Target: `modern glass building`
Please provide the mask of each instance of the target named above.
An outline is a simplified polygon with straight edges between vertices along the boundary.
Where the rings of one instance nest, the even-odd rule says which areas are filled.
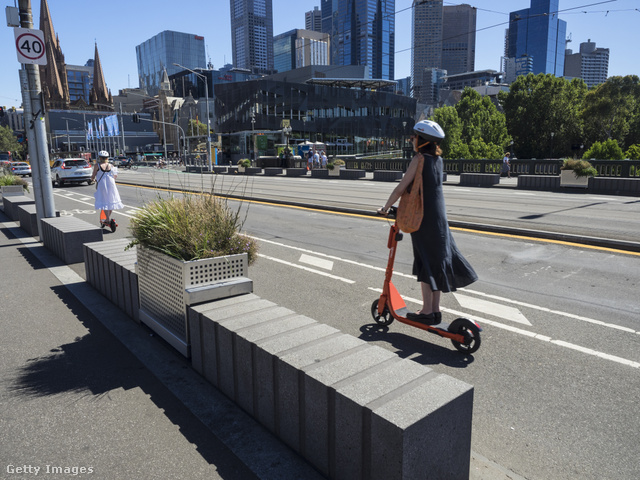
[[[440,68],[447,71],[449,75],[471,72],[475,70],[476,16],[477,9],[466,4],[458,5],[444,6],[443,13],[442,63]]]
[[[516,58],[527,56],[533,58],[533,73],[553,74],[560,77],[564,75],[564,70],[566,35],[566,22],[558,18],[559,0],[531,0],[531,8],[510,12],[509,28],[507,32],[507,57]]]
[[[233,64],[235,68],[243,69],[255,72],[270,73],[273,69],[273,25],[272,0],[230,0],[232,48],[233,54]]]
[[[370,78],[390,80],[394,79],[395,37],[395,0],[371,0],[365,1],[323,0],[321,4],[323,33],[330,34],[332,48],[331,55],[331,65],[366,65]]]
[[[164,70],[170,75],[182,71],[182,68],[175,66],[174,63],[193,69],[200,68],[206,68],[206,62],[204,37],[196,35],[166,30],[137,46],[136,51],[140,87],[146,90],[148,95],[154,96],[158,93]]]
[[[66,64],[67,77],[67,81],[69,89],[69,95],[71,104],[81,99],[88,105],[90,104],[90,94],[93,83],[93,75],[94,73],[93,60],[89,60],[85,66],[73,65]]]
[[[323,33],[307,30],[295,29],[273,37],[274,59],[274,67],[278,72],[282,72],[311,65],[329,65],[329,36]]]

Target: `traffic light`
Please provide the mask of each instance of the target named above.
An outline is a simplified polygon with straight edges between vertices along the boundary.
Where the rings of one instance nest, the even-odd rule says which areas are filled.
[[[4,117],[5,115],[5,113],[4,108],[6,107],[0,107],[0,117]]]

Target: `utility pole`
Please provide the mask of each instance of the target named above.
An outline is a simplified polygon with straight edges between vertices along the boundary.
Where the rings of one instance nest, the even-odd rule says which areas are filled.
[[[42,238],[40,218],[51,218],[55,216],[55,207],[53,196],[49,159],[49,155],[46,137],[45,115],[44,106],[41,99],[41,85],[38,65],[32,64],[24,64],[20,73],[24,110],[25,128],[28,134],[30,162],[32,166],[34,180],[33,182],[39,236]],[[32,13],[30,0],[19,0],[20,25],[22,28],[33,29]]]

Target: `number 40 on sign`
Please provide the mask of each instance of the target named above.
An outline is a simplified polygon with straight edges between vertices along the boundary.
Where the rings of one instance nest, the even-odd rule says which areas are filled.
[[[22,28],[14,28],[15,43],[17,52],[18,62],[25,64],[47,65],[47,61],[45,51],[45,45],[43,32],[39,30]]]

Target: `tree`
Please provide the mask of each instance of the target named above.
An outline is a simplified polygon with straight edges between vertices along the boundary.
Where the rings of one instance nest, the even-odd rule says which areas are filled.
[[[625,158],[633,160],[640,160],[640,144],[635,144],[630,146],[624,154]]]
[[[488,97],[483,97],[473,89],[468,88],[463,92],[460,102],[454,107],[442,107],[435,110],[433,119],[443,127],[446,137],[442,145],[444,157],[452,159],[465,158],[477,158],[500,159],[510,139],[507,132],[505,117],[498,110]]]
[[[12,129],[8,126],[0,126],[0,152],[12,152],[13,159],[22,158],[23,147],[18,141],[14,134]]]
[[[515,154],[521,158],[538,158],[571,156],[571,145],[582,143],[582,106],[588,90],[586,85],[582,79],[567,80],[550,74],[519,76],[511,86],[509,92],[501,92],[498,99],[504,110],[508,132],[513,137]]]
[[[187,136],[207,136],[207,125],[202,123],[197,120],[190,120],[187,130]]]
[[[617,141],[612,139],[608,139],[603,142],[596,142],[583,154],[583,159],[615,160],[620,160],[624,158],[624,154]]]
[[[585,126],[586,144],[611,139],[615,139],[621,146],[630,145],[640,141],[638,129],[640,125],[640,80],[638,76],[629,75],[624,77],[619,76],[610,78],[604,83],[589,91],[585,98],[584,107],[582,114]]]

